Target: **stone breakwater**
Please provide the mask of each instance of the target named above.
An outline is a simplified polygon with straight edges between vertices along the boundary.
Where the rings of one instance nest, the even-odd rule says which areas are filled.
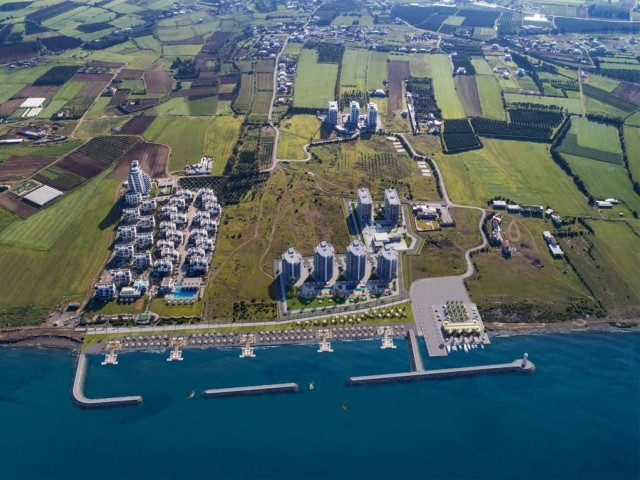
[[[281,384],[276,384],[252,386],[214,389],[205,390],[202,395],[206,398],[225,397],[231,397],[247,395],[269,394],[278,393],[294,393],[299,391],[299,385],[295,383],[285,383]]]
[[[77,366],[71,393],[74,404],[81,408],[100,408],[121,406],[136,405],[142,403],[143,399],[141,396],[134,396],[114,397],[91,399],[85,396],[84,391],[84,386],[86,377],[87,363],[87,358],[85,354],[81,353],[78,358]]]
[[[355,386],[360,385],[384,383],[403,382],[440,379],[484,374],[503,373],[511,372],[532,373],[535,369],[534,364],[528,360],[518,359],[510,363],[467,367],[422,371],[417,371],[388,374],[374,375],[355,377],[351,377],[347,380],[347,384]]]

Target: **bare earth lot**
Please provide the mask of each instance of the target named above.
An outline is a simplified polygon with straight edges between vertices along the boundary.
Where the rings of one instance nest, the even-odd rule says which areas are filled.
[[[159,144],[144,142],[140,142],[129,151],[119,162],[113,172],[108,175],[108,178],[119,179],[125,179],[129,171],[131,162],[136,159],[140,162],[141,168],[153,178],[162,178],[168,176],[166,172],[169,159],[169,147]]]
[[[387,65],[389,84],[389,91],[388,108],[389,112],[402,109],[403,105],[402,97],[403,87],[403,82],[409,77],[410,71],[410,65],[408,61],[390,61]]]
[[[0,206],[1,206],[23,218],[26,218],[38,212],[39,210],[38,208],[29,204],[25,202],[19,197],[11,193],[0,195]]]
[[[172,85],[172,81],[170,76],[168,72],[159,70],[151,70],[144,73],[144,78],[146,89],[148,93],[168,93],[171,89]]]
[[[458,75],[454,79],[460,99],[461,99],[464,107],[465,113],[468,116],[482,116],[482,109],[475,77],[467,75]]]
[[[614,95],[637,104],[640,104],[640,85],[624,82],[614,89],[612,93]]]
[[[77,151],[71,153],[63,158],[56,166],[65,170],[69,171],[86,179],[92,178],[106,168],[106,163],[83,153]]]
[[[86,82],[110,82],[113,76],[111,74],[89,73],[76,73],[69,81]]]
[[[155,116],[147,115],[140,115],[132,118],[126,123],[121,127],[120,133],[130,135],[142,135],[156,118]]]
[[[52,157],[22,156],[10,156],[0,167],[0,181],[4,181],[28,177],[34,174],[38,171],[44,168],[56,159]]]

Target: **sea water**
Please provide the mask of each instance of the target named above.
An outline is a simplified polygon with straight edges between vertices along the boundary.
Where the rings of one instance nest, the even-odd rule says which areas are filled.
[[[378,478],[595,479],[638,479],[640,472],[640,333],[614,333],[507,337],[494,339],[488,348],[454,353],[444,359],[425,358],[425,369],[509,362],[527,352],[537,368],[534,374],[511,373],[411,383],[351,387],[344,385],[348,376],[409,371],[407,343],[396,340],[396,350],[380,350],[380,340],[333,342],[334,353],[317,353],[317,344],[256,348],[256,358],[239,358],[240,349],[185,349],[183,362],[166,362],[168,352],[119,353],[117,366],[100,366],[101,356],[90,356],[86,390],[87,396],[143,395],[143,405],[113,409],[81,410],[72,404],[69,393],[74,371],[74,352],[45,349],[0,348],[0,479],[26,478],[101,479],[237,478],[248,479]],[[301,385],[300,393],[214,399],[186,398],[190,390],[294,381]]]

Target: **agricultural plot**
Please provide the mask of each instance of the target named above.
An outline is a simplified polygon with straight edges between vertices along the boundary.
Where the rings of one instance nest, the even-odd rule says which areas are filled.
[[[167,170],[169,158],[169,147],[159,144],[144,142],[138,143],[125,154],[119,161],[113,171],[106,177],[121,180],[126,178],[130,169],[131,161],[138,160],[142,169],[149,174],[151,178],[162,178],[167,177]]]
[[[251,105],[253,96],[254,88],[254,76],[249,74],[243,74],[241,77],[239,90],[233,103],[233,108],[240,113],[246,113],[249,109]]]
[[[117,221],[110,214],[118,182],[95,179],[70,194],[63,197],[53,205],[26,220],[14,222],[0,233],[0,262],[4,268],[0,270],[0,313],[4,323],[39,323],[53,306],[83,299],[94,277],[105,258],[94,253],[107,251],[111,235],[111,228],[98,228],[102,224]]]
[[[640,106],[640,85],[635,84],[626,82],[622,82],[611,92],[614,96],[633,103]]]
[[[504,93],[504,97],[508,105],[511,105],[519,103],[530,103],[547,106],[557,106],[563,108],[567,113],[576,114],[582,114],[582,103],[579,98],[563,98],[518,94],[510,93]]]
[[[0,163],[0,182],[15,180],[28,177],[47,166],[56,159],[52,157],[24,156],[12,156]]]
[[[585,83],[583,86],[583,93],[587,96],[614,108],[629,113],[638,108],[638,106],[627,99],[622,98],[606,91]]]
[[[273,73],[256,73],[256,90],[261,91],[273,92]]]
[[[185,97],[176,97],[172,98],[165,102],[156,106],[155,109],[156,113],[160,115],[165,115],[186,116],[190,114],[190,109]]]
[[[475,75],[476,83],[481,106],[482,116],[486,118],[498,120],[504,120],[505,116],[500,87],[494,75]]]
[[[367,90],[372,90],[385,88],[383,83],[387,78],[387,54],[382,52],[371,51],[369,57],[366,80],[366,86]]]
[[[640,303],[640,294],[637,274],[640,263],[639,256],[631,253],[640,250],[640,239],[627,222],[588,221],[595,234],[582,237],[561,239],[561,246],[576,269],[598,298],[612,315],[628,313],[629,309],[637,311]]]
[[[618,164],[622,165],[622,152],[618,137],[618,133],[616,128],[612,126],[590,121],[586,118],[574,117],[571,120],[571,127],[565,138],[558,148],[560,152],[593,159],[608,163]]]
[[[475,76],[467,75],[459,75],[454,77],[454,81],[458,95],[463,105],[466,117],[476,117],[482,115],[482,108]]]
[[[264,91],[259,91],[254,94],[251,106],[251,115],[268,116],[269,110],[271,104],[272,92]]]
[[[640,181],[640,129],[629,125],[624,125],[624,139],[629,165],[629,169],[633,177],[636,181]]]
[[[588,192],[597,199],[615,198],[624,202],[627,207],[631,210],[640,211],[640,198],[633,190],[631,183],[628,178],[624,165],[606,162],[599,160],[562,153],[562,156],[568,163],[573,174],[577,175],[584,184]]]
[[[343,57],[342,64],[340,82],[341,92],[354,90],[363,92],[366,88],[366,79],[369,51],[362,49],[346,49]]]
[[[123,126],[120,131],[121,134],[130,135],[143,135],[149,126],[152,124],[156,117],[147,115],[139,115],[133,117],[128,121]]]
[[[491,139],[484,139],[484,149],[453,155],[443,156],[440,161],[448,192],[454,202],[462,204],[485,205],[487,201],[497,196],[508,198],[515,202],[528,204],[549,205],[563,215],[587,214],[589,210],[585,197],[579,192],[571,180],[552,160],[545,144]]]
[[[452,75],[452,66],[447,56],[442,54],[432,55],[430,60],[433,77],[434,90],[437,102],[442,111],[442,117],[446,119],[465,118],[465,113],[464,108],[457,94],[453,76]]]
[[[315,109],[326,109],[328,101],[334,99],[338,70],[338,64],[318,63],[317,54],[315,50],[304,49],[299,59],[293,99],[295,107]]]
[[[321,124],[315,116],[311,115],[296,115],[291,118],[283,120],[280,127],[280,135],[277,154],[280,159],[303,159],[307,157],[302,147],[311,141],[321,138]]]
[[[163,70],[148,70],[144,72],[144,83],[147,93],[154,94],[159,93],[166,94],[171,90],[172,84],[172,80],[168,72]]]
[[[410,64],[406,61],[390,61],[387,63],[388,81],[388,113],[392,112],[402,110],[404,105],[403,99],[404,85],[404,81],[408,79],[410,74]]]
[[[188,104],[190,115],[196,116],[203,115],[213,115],[216,113],[218,102],[217,96],[208,96],[206,97],[200,98],[192,100],[190,99],[188,100]]]
[[[442,138],[444,148],[447,153],[454,153],[483,147],[482,145],[476,136],[468,120],[464,119],[465,120],[446,120],[443,124]]]

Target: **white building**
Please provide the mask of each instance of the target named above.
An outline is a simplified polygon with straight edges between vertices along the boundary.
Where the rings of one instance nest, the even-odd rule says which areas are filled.
[[[96,284],[94,288],[94,292],[95,298],[101,301],[107,301],[111,300],[115,297],[117,293],[117,289],[115,284],[112,282],[110,283],[100,283]]]
[[[373,210],[372,199],[370,193],[368,189],[363,187],[358,189],[358,195],[356,207],[356,212],[361,224],[367,224],[371,222],[372,218]]]
[[[377,125],[378,115],[378,109],[376,104],[374,103],[369,103],[368,107],[367,120],[367,126],[372,129],[375,129]]]
[[[364,278],[366,265],[366,248],[358,240],[354,240],[347,248],[346,264],[346,275],[350,280],[358,282]]]
[[[119,244],[114,246],[115,255],[116,259],[122,261],[130,261],[133,256],[135,252],[134,245],[132,244]]]
[[[338,112],[339,114],[338,106],[338,102],[334,101],[330,101],[329,104],[327,114],[327,118],[326,120],[328,124],[333,125],[337,125],[338,121]]]
[[[173,273],[173,263],[171,260],[163,258],[155,261],[153,266],[153,270],[154,274],[162,276],[169,275]]]
[[[120,286],[129,285],[133,281],[133,277],[132,273],[130,269],[116,269],[109,272],[112,278],[112,282],[116,284],[116,286]]]
[[[286,252],[282,254],[282,276],[286,283],[295,283],[299,279],[301,275],[302,257],[300,253],[291,246]]]
[[[122,226],[118,226],[117,233],[117,240],[120,242],[129,242],[134,241],[137,235],[137,230],[135,226],[120,225]]]
[[[360,106],[358,101],[354,100],[350,104],[349,123],[353,125],[358,125],[359,121],[360,113]]]
[[[325,241],[323,241],[315,248],[314,255],[314,269],[313,276],[316,281],[326,283],[333,277],[334,269],[334,249],[332,245]]]
[[[143,195],[147,195],[151,189],[151,179],[141,168],[138,161],[134,160],[131,164],[131,168],[128,177],[128,184],[130,193],[139,193]]]
[[[389,245],[384,245],[378,254],[377,275],[381,280],[390,281],[396,276],[398,263],[398,252]]]
[[[136,237],[135,242],[135,246],[139,248],[148,248],[152,246],[154,242],[154,237],[152,231],[147,233],[140,234]]]
[[[140,270],[146,270],[152,263],[152,259],[151,252],[147,251],[145,252],[135,253],[132,259],[132,263],[131,265],[133,269]]]
[[[398,195],[395,189],[386,189],[384,199],[384,207],[385,221],[395,225],[397,224],[400,218],[400,203]]]

